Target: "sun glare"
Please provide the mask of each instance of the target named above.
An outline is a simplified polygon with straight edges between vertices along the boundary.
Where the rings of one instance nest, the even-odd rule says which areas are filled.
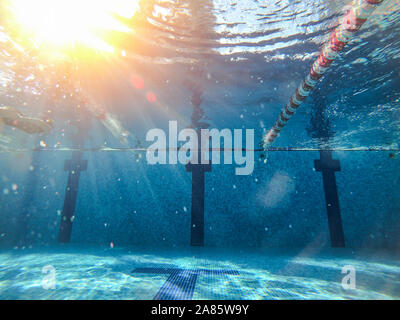
[[[100,33],[109,31],[130,32],[130,29],[116,19],[116,15],[126,18],[131,18],[137,10],[138,4],[138,0],[37,0],[10,0],[10,7],[16,23],[21,27],[23,32],[28,35],[35,45],[41,46],[45,45],[60,48],[81,45],[98,50],[106,52],[114,52],[113,44],[107,42],[101,38]]]

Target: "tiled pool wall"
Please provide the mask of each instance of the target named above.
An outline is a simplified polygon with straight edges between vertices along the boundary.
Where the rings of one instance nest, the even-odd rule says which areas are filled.
[[[266,164],[256,156],[255,170],[251,176],[235,176],[233,165],[213,165],[212,172],[206,173],[205,184],[205,247],[330,247],[330,242],[326,208],[321,173],[314,170],[314,160],[319,158],[319,152],[270,152]],[[91,244],[124,246],[128,245],[150,247],[181,247],[190,245],[191,175],[183,165],[164,165],[148,166],[144,158],[139,158],[133,153],[85,152],[83,158],[88,160],[88,170],[81,173],[80,185],[72,232],[71,242],[77,244]],[[2,169],[0,183],[0,245],[6,247],[56,244],[63,205],[68,173],[64,171],[64,160],[71,158],[71,152],[38,152],[31,154],[0,153],[0,165]],[[357,248],[399,248],[400,244],[400,174],[398,157],[389,157],[389,152],[333,152],[333,158],[341,161],[341,170],[336,175],[346,246]]]

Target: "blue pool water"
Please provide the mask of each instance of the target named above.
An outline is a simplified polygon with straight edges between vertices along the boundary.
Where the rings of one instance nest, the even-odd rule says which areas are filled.
[[[281,133],[269,150],[263,150],[259,144],[305,76],[349,3],[341,0],[273,1],[194,0],[174,1],[155,0],[137,1],[137,7],[112,16],[126,27],[115,30],[102,30],[98,36],[113,50],[109,52],[77,43],[67,49],[49,45],[21,32],[20,21],[11,19],[12,0],[5,0],[0,7],[0,107],[11,106],[27,117],[52,121],[52,131],[42,134],[29,134],[0,118],[0,299],[400,299],[400,293],[400,4],[398,0],[385,0],[355,36]],[[237,175],[238,163],[220,164],[213,160],[210,166],[188,167],[181,163],[149,164],[147,150],[152,143],[146,137],[152,128],[165,131],[167,160],[172,156],[170,121],[175,121],[179,129],[226,129],[230,132],[254,130],[254,146],[242,145],[248,155],[254,151],[254,165],[249,174]],[[350,267],[355,273],[355,288],[345,288],[342,283]],[[225,141],[217,149],[222,152],[231,146]],[[55,282],[51,289],[46,286],[52,274]]]

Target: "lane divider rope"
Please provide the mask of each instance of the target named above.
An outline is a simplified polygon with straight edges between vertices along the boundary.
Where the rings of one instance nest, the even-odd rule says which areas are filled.
[[[298,108],[304,101],[311,92],[326,71],[344,48],[355,33],[359,30],[379,4],[385,0],[355,0],[352,6],[347,12],[341,20],[339,24],[331,34],[329,40],[323,47],[319,56],[312,66],[310,72],[294,93],[285,107],[281,112],[277,120],[274,125],[267,134],[263,137],[263,144],[264,148],[273,143],[274,141],[290,119],[295,113]]]

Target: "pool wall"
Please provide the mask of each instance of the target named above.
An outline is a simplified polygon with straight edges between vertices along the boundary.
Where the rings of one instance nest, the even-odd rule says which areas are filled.
[[[321,173],[314,170],[314,160],[319,158],[318,152],[270,152],[268,162],[256,161],[254,173],[249,176],[235,176],[233,165],[213,165],[212,172],[206,173],[205,186],[205,246],[214,247],[330,247],[330,240]],[[109,246],[111,242],[116,246],[167,247],[184,247],[190,245],[191,174],[181,165],[148,166],[145,160],[132,153],[86,152],[83,158],[88,160],[88,170],[81,173],[80,186],[72,231],[71,242],[75,244],[92,244]],[[22,247],[57,244],[68,172],[64,172],[64,160],[71,158],[71,152],[38,152],[31,154],[0,153],[0,167],[3,168],[0,183],[0,246],[5,247]],[[342,170],[336,174],[346,247],[361,248],[400,248],[400,204],[399,187],[400,183],[399,158],[390,158],[388,152],[334,152],[333,157],[340,160]]]

